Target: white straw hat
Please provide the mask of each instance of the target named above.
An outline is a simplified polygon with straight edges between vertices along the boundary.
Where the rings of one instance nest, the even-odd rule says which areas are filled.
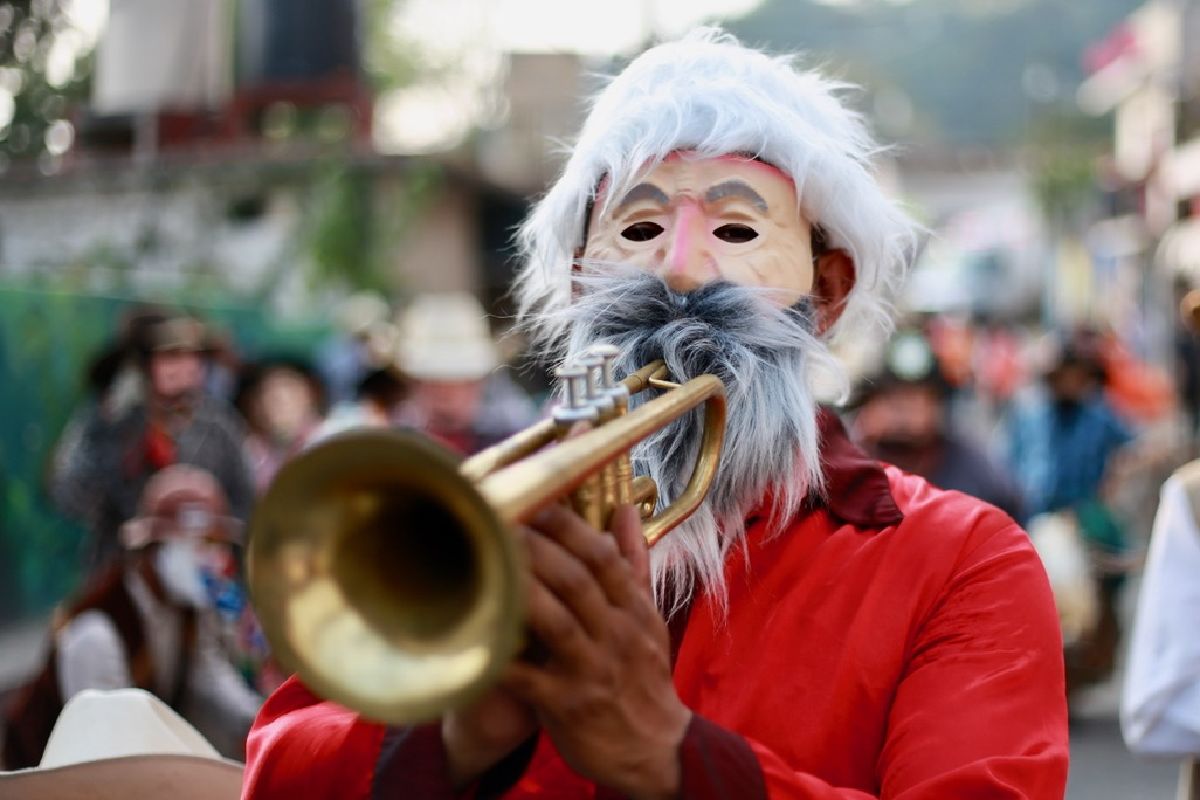
[[[243,765],[224,759],[191,725],[153,695],[135,688],[111,691],[86,690],[77,694],[66,704],[55,725],[38,768],[0,773],[0,800],[20,798],[43,799],[91,798],[168,797],[172,800],[231,800],[240,796]]]
[[[414,378],[430,380],[466,380],[486,377],[498,364],[497,350],[489,332],[485,313],[477,298],[467,293],[426,294],[417,298],[406,311],[402,319],[400,347],[402,369]]]

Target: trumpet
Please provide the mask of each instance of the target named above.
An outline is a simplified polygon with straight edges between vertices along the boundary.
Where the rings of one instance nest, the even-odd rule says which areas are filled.
[[[568,501],[592,524],[603,529],[616,505],[631,502],[640,506],[646,540],[652,545],[700,506],[717,469],[724,431],[725,389],[718,377],[704,374],[679,385],[670,381],[662,361],[651,363],[617,383],[611,374],[616,348],[597,346],[582,362],[559,369],[566,396],[551,417],[460,463],[447,449],[418,434],[400,431],[351,431],[308,450],[282,468],[252,516],[247,560],[251,597],[274,656],[317,694],[382,723],[405,724],[434,718],[472,701],[493,685],[526,641],[524,600],[528,569],[514,527],[554,502]],[[704,404],[702,442],[686,490],[660,512],[653,480],[632,475],[629,452],[638,442]],[[629,396],[651,391],[662,393],[630,409]],[[566,435],[579,422],[591,423],[587,431]]]

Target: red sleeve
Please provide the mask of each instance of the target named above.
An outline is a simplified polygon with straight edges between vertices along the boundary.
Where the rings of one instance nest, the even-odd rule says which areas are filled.
[[[390,727],[360,719],[353,711],[316,697],[293,675],[264,704],[250,732],[247,743],[247,757],[242,798],[348,798],[352,800],[399,797],[418,797],[424,800],[450,800],[470,798],[478,800],[499,796],[520,777],[533,753],[534,737],[460,794],[453,791],[439,724],[435,723],[405,727]]]
[[[385,733],[385,726],[363,721],[353,711],[316,697],[293,676],[270,696],[258,715],[247,739],[247,758],[242,798],[346,798],[350,800],[366,800],[371,794],[373,776]]]
[[[1065,796],[1068,760],[1067,721],[1060,633],[1056,610],[1043,568],[1024,531],[1010,522],[965,556],[932,612],[919,628],[907,669],[892,702],[887,736],[879,762],[879,796],[898,800],[985,797],[1038,800]],[[810,774],[796,771],[775,753],[753,740],[748,742],[760,764],[772,800],[865,800],[875,795],[832,786]]]

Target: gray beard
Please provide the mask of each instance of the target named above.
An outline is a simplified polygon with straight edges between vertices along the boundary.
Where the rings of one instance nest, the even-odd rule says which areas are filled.
[[[551,345],[552,354],[568,362],[596,343],[611,343],[621,350],[615,372],[619,378],[658,358],[664,359],[673,380],[681,382],[706,373],[715,375],[726,384],[727,423],[719,469],[707,496],[697,511],[650,550],[654,594],[660,607],[667,615],[686,605],[698,587],[708,593],[722,614],[728,601],[724,564],[730,549],[744,540],[746,515],[772,491],[771,534],[781,531],[809,495],[824,490],[818,447],[817,406],[810,384],[813,368],[838,369],[826,345],[815,335],[811,304],[807,301],[783,309],[771,301],[769,291],[719,281],[684,294],[672,290],[659,278],[639,270],[602,264],[576,278],[578,292],[570,307],[555,313],[559,321],[568,322],[563,340]],[[659,488],[659,508],[680,495],[689,480],[703,432],[703,408],[674,421],[637,446],[631,454],[636,474],[651,476]],[[631,408],[651,398],[652,392],[631,399]]]

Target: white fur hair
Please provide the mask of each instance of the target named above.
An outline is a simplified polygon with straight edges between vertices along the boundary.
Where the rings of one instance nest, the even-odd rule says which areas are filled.
[[[537,313],[563,307],[571,300],[571,266],[575,250],[582,245],[587,211],[603,178],[610,183],[603,202],[631,188],[639,178],[673,152],[688,149],[708,157],[732,154],[749,154],[775,166],[793,179],[801,208],[810,221],[821,226],[831,247],[846,249],[856,266],[856,281],[840,318],[829,335],[873,326],[885,332],[890,324],[890,298],[902,280],[916,242],[916,228],[906,214],[884,194],[871,172],[871,159],[879,152],[860,115],[843,106],[837,95],[854,87],[796,68],[793,57],[772,57],[739,44],[733,36],[713,28],[701,28],[677,41],[653,47],[636,58],[595,97],[591,109],[562,175],[537,205],[518,233],[517,242],[523,262],[514,287],[519,316],[535,335],[557,339],[555,316]]]

